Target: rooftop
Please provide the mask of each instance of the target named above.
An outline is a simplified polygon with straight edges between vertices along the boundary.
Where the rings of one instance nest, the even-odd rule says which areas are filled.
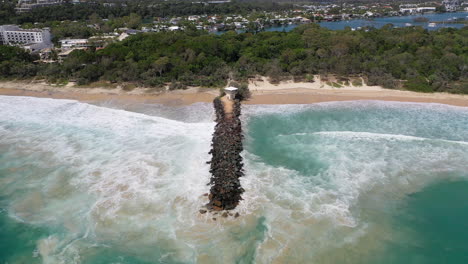
[[[239,89],[235,87],[228,87],[223,90],[228,91],[236,91]]]
[[[42,30],[40,29],[34,28],[36,29],[23,29],[16,25],[1,25],[2,29],[6,31],[13,31],[30,32],[42,32]]]

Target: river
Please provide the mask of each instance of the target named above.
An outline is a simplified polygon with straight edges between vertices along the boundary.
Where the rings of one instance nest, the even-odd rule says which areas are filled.
[[[433,13],[421,15],[396,16],[390,17],[382,17],[371,19],[363,19],[345,20],[333,22],[320,22],[319,25],[332,30],[342,30],[348,27],[353,29],[357,29],[360,27],[371,27],[380,28],[387,24],[392,24],[396,27],[421,26],[427,29],[432,30],[449,27],[456,28],[461,28],[465,26],[465,24],[452,23],[455,19],[464,18],[468,18],[468,12],[454,12],[452,13]],[[283,31],[288,32],[299,26],[298,24],[289,24],[291,25],[269,27],[264,30],[268,32],[273,31]],[[413,19],[422,16],[430,20],[427,22],[414,22]],[[434,26],[430,28],[429,23],[434,22],[440,22],[444,21],[447,23],[438,23]],[[221,31],[216,34],[221,34],[225,31]],[[243,30],[239,30],[238,33],[244,32]]]

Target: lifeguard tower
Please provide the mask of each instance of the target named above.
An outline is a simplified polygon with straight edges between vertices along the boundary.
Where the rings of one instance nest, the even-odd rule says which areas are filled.
[[[227,99],[232,100],[230,101],[234,100],[238,90],[238,88],[234,87],[228,87],[224,89],[224,90],[226,94]]]

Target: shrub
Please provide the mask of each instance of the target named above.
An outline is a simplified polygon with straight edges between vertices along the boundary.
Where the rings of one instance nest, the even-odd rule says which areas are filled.
[[[251,93],[250,91],[247,83],[243,83],[238,87],[237,88],[239,89],[237,94],[236,98],[242,101],[243,100],[249,99],[251,97]]]
[[[404,83],[404,88],[408,89],[407,90],[419,92],[433,92],[433,89],[426,79],[420,76],[418,76],[410,79]]]
[[[124,83],[126,84],[122,84],[122,89],[125,91],[131,91],[137,87],[135,84],[131,83]]]
[[[251,97],[251,93],[248,86],[248,83],[245,82],[241,83],[235,82],[231,82],[229,85],[233,87],[239,88],[238,89],[238,93],[237,91],[236,99],[243,100],[245,100]],[[223,89],[219,92],[221,92],[221,96],[224,96],[225,94],[224,89]]]
[[[380,71],[376,71],[378,72],[373,72],[368,74],[368,85],[377,85],[381,86],[385,88],[397,88],[399,83],[392,75],[388,73],[384,73]]]
[[[313,83],[314,81],[314,75],[310,74],[306,74],[305,79],[306,83],[307,82]]]
[[[187,86],[184,84],[180,82],[176,81],[172,81],[170,85],[169,86],[169,90],[176,90],[183,89],[187,89]]]
[[[363,84],[361,79],[360,78],[352,80],[352,82],[351,82],[353,86],[362,86]]]
[[[335,88],[342,88],[343,86],[343,85],[336,82],[331,82],[331,86]]]

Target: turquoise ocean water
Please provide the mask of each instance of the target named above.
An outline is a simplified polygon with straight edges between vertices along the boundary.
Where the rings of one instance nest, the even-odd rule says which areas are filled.
[[[93,105],[67,100],[0,96],[0,263],[300,263],[468,263],[468,109],[442,105],[365,101],[324,103],[309,105],[244,106],[242,116],[246,135],[244,156],[246,176],[241,180],[245,190],[244,199],[236,211],[242,215],[237,219],[198,214],[198,210],[205,204],[209,178],[208,153],[214,125],[211,104],[199,104],[183,107],[138,104],[115,107],[112,101]]]

